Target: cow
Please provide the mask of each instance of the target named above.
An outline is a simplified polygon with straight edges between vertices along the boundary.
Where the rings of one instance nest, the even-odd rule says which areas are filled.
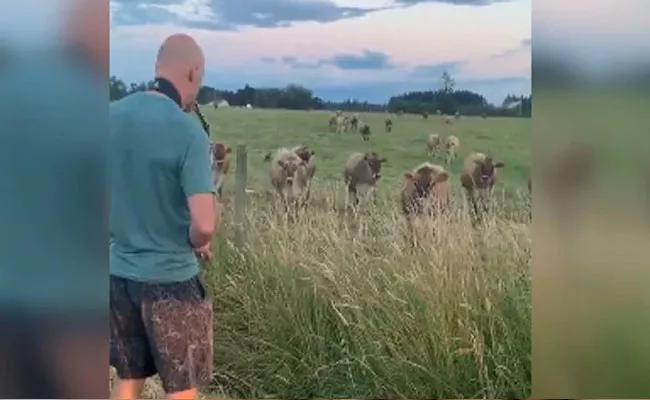
[[[350,125],[350,129],[353,131],[357,131],[359,123],[359,117],[358,113],[355,113],[350,119],[349,121]]]
[[[300,166],[296,174],[296,178],[294,194],[296,194],[301,205],[306,205],[306,202],[310,199],[311,185],[316,171],[315,158],[314,160],[315,151],[308,146],[300,145],[290,149],[306,163]]]
[[[390,118],[386,118],[385,121],[385,128],[386,132],[391,132],[393,127],[393,123],[391,119]]]
[[[441,140],[440,135],[431,133],[429,136],[426,143],[427,147],[427,155],[431,156],[436,155],[437,155],[440,150],[441,144]]]
[[[375,188],[377,182],[381,177],[381,172],[382,164],[386,162],[387,158],[381,158],[376,152],[368,152],[364,153],[352,153],[348,158],[345,164],[343,174],[344,183],[347,187],[348,197],[351,198],[355,206],[359,204],[358,189],[360,185],[364,185],[370,188]]]
[[[330,131],[333,132],[337,131],[337,127],[338,123],[337,116],[333,115],[329,118],[328,126]]]
[[[222,189],[225,178],[229,171],[232,151],[231,147],[223,143],[217,143],[210,142],[211,164],[211,168],[213,187],[219,197],[222,197]]]
[[[444,139],[444,143],[446,155],[446,163],[449,164],[457,157],[458,150],[460,145],[460,141],[459,138],[453,135],[449,135]]]
[[[427,215],[432,216],[448,208],[449,204],[449,194],[448,185],[449,173],[441,166],[425,162],[417,167],[412,171],[408,171],[404,173],[404,177],[405,183],[401,192],[401,198],[402,212],[406,215]]]
[[[296,201],[296,191],[293,186],[296,180],[296,174],[300,167],[306,166],[306,162],[292,150],[285,148],[279,148],[272,157],[271,152],[265,156],[265,161],[270,161],[269,172],[269,177],[272,185],[285,207],[285,211],[288,211],[290,205]]]
[[[370,140],[371,132],[370,126],[366,123],[361,121],[359,131],[362,137],[363,141],[368,141]]]
[[[500,161],[495,162],[491,156],[481,153],[473,153],[466,157],[460,177],[460,181],[462,186],[465,190],[471,206],[477,219],[481,216],[482,212],[488,212],[493,188],[497,180],[498,170],[504,168],[504,163]]]

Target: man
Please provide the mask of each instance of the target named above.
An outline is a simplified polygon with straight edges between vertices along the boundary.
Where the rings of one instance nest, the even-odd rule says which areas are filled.
[[[197,43],[190,36],[178,34],[167,38],[159,50],[156,66],[156,91],[135,93],[111,105],[111,132],[109,160],[110,182],[110,301],[111,365],[116,368],[119,380],[112,394],[112,398],[139,399],[146,378],[158,373],[169,399],[197,398],[197,387],[207,384],[212,377],[213,316],[212,305],[198,276],[198,259],[207,260],[211,258],[211,240],[217,225],[210,167],[208,138],[200,126],[186,114],[192,108],[202,82],[204,70],[204,56]]]

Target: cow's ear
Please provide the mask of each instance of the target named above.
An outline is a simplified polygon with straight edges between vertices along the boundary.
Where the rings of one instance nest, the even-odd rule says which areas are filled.
[[[495,164],[494,165],[495,168],[504,168],[504,162],[503,162],[500,161]]]
[[[232,148],[230,146],[226,146],[226,153],[228,154],[232,153]]]
[[[449,178],[449,174],[446,172],[440,172],[436,177],[436,183],[441,183],[447,181]]]
[[[406,179],[404,180],[410,181],[414,180],[415,177],[413,173],[414,172],[408,171],[404,173],[403,176]]]
[[[281,168],[285,168],[286,167],[286,163],[282,160],[278,160],[277,162],[278,164]]]

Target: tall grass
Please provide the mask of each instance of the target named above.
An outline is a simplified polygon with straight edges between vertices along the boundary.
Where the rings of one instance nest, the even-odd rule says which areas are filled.
[[[406,226],[393,198],[379,197],[376,205],[353,217],[334,211],[337,207],[331,190],[325,192],[297,221],[289,222],[271,210],[265,199],[252,199],[248,207],[248,251],[239,251],[231,243],[232,222],[227,218],[215,243],[216,262],[204,268],[204,279],[213,297],[215,308],[215,391],[235,397],[478,398],[527,398],[531,384],[530,255],[531,240],[526,205],[519,199],[509,199],[477,228],[472,227],[466,208],[458,201],[455,212],[437,221],[420,223],[417,248],[409,244]]]

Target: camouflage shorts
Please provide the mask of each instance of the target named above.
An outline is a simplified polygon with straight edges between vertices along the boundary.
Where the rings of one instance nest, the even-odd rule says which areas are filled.
[[[120,379],[141,379],[158,374],[167,393],[171,393],[193,388],[201,388],[208,384],[212,377],[213,349],[213,313],[212,304],[199,277],[195,277],[187,281],[169,284],[148,284],[111,276],[110,281],[110,326],[111,340],[110,363],[115,368]]]

